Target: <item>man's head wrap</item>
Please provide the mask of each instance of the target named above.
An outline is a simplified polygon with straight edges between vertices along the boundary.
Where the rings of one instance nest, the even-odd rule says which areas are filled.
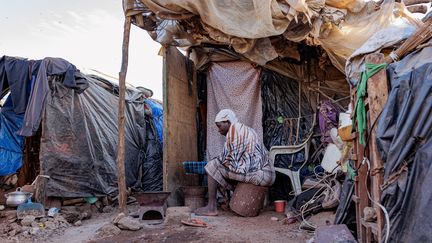
[[[228,109],[223,109],[216,115],[215,122],[219,122],[228,121],[232,124],[238,122],[238,120],[235,114],[232,110]]]

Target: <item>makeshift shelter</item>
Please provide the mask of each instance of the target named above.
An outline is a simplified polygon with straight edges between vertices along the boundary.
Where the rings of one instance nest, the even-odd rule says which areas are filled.
[[[0,111],[1,122],[0,137],[0,176],[6,176],[18,173],[18,187],[37,179],[50,178],[37,186],[37,199],[42,201],[47,197],[56,197],[60,198],[117,196],[117,169],[115,160],[118,140],[117,116],[118,90],[117,84],[97,76],[83,74],[72,64],[60,58],[45,58],[41,60],[33,60],[4,56],[0,60],[1,94],[10,93]],[[142,91],[129,86],[126,98],[127,107],[126,118],[126,177],[128,186],[139,191],[157,191],[162,189],[162,163],[161,118],[162,108],[160,103],[145,96]]]
[[[355,211],[354,224],[359,242],[388,241],[385,227],[389,228],[394,241],[422,241],[432,236],[421,227],[421,234],[397,234],[405,224],[423,222],[418,209],[425,205],[429,195],[424,197],[426,201],[407,200],[412,184],[407,183],[409,171],[403,162],[409,154],[413,160],[426,167],[428,152],[412,157],[412,146],[423,152],[427,150],[430,115],[429,109],[419,104],[430,99],[429,78],[427,64],[431,59],[422,54],[427,47],[388,68],[397,72],[389,77],[398,77],[389,88],[385,74],[386,65],[379,64],[395,61],[400,57],[393,51],[418,30],[429,25],[412,16],[404,4],[389,0],[379,2],[355,0],[351,1],[221,1],[123,0],[126,20],[146,30],[153,39],[163,45],[164,67],[164,147],[164,189],[175,192],[170,204],[181,203],[177,191],[180,186],[196,183],[192,177],[186,176],[181,165],[181,161],[209,159],[216,153],[214,148],[220,141],[213,137],[211,127],[215,110],[228,106],[237,109],[244,121],[259,131],[262,125],[264,143],[270,150],[273,145],[300,145],[309,134],[315,151],[320,151],[320,144],[337,143],[337,137],[331,134],[331,128],[338,128],[338,113],[348,110],[349,100],[356,114],[343,114],[360,118],[360,126],[348,134],[342,150],[341,161],[346,172],[336,222],[349,224],[350,208]],[[319,153],[300,152],[274,161],[278,168],[305,168],[305,164],[323,160]],[[313,201],[312,206],[324,207],[322,198],[314,197],[320,189],[312,192],[314,200],[303,200],[307,195],[296,197],[293,206],[303,207]],[[364,210],[369,207],[377,214],[377,219],[366,219]],[[385,180],[392,184],[388,189],[381,189],[383,172]],[[418,214],[409,215],[398,212],[404,207]],[[183,57],[173,46],[185,48],[187,56]],[[424,59],[421,66],[415,65],[415,54]],[[403,139],[411,141],[413,145],[402,150]],[[414,113],[407,110],[407,106],[418,102]],[[417,67],[421,73],[418,77],[424,84],[408,74],[416,74]],[[413,97],[407,101],[397,94]],[[396,185],[396,176],[405,183]],[[370,55],[383,52],[388,57]],[[422,114],[414,128],[418,112]],[[389,89],[391,98],[385,103]],[[253,120],[263,117],[261,124]],[[289,195],[290,191],[274,193]],[[275,186],[283,184],[286,179],[279,183],[277,179]],[[412,134],[416,134],[420,140],[413,139]],[[390,220],[384,216],[389,211]],[[405,123],[407,118],[414,122]],[[424,141],[421,145],[414,141]],[[411,1],[418,4],[424,1]],[[207,146],[202,145],[207,140]]]

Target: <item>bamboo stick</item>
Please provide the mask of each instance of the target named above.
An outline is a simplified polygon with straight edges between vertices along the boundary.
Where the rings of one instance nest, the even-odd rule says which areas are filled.
[[[432,37],[432,18],[429,18],[423,25],[398,48],[385,58],[386,63],[392,63],[393,61],[397,61],[414,49],[428,40]]]

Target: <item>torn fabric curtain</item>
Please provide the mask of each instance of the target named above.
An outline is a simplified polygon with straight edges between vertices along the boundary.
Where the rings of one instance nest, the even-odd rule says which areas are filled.
[[[219,133],[214,121],[217,113],[223,109],[229,109],[233,110],[237,117],[239,122],[244,124],[254,129],[257,134],[260,141],[262,141],[263,134],[262,123],[262,109],[260,79],[260,69],[254,67],[249,62],[237,61],[235,62],[230,62],[212,63],[208,71],[207,80],[207,159],[213,159],[221,154],[225,138]]]

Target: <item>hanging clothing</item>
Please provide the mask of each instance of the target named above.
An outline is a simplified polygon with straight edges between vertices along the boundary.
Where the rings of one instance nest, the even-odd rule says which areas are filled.
[[[26,59],[19,58],[13,57],[3,56],[0,60],[0,94],[2,94],[9,88],[10,88],[13,111],[17,114],[21,114],[25,112],[27,105],[31,88],[31,71],[29,66],[30,62]]]
[[[78,71],[74,65],[63,59],[59,58],[52,58],[48,57],[43,59],[39,65],[33,67],[32,73],[37,71],[37,75],[33,85],[24,117],[23,127],[17,133],[22,136],[33,136],[39,128],[42,117],[42,115],[45,105],[46,98],[49,92],[48,80],[48,76],[53,75],[64,75],[63,82],[65,86],[74,90],[79,93],[83,92],[88,87],[88,83],[85,77]]]
[[[333,141],[330,135],[330,130],[333,128],[337,128],[338,126],[338,117],[339,111],[329,100],[325,100],[327,101],[324,101],[320,104],[318,117],[319,125],[321,133],[321,142],[324,144],[333,143]]]

